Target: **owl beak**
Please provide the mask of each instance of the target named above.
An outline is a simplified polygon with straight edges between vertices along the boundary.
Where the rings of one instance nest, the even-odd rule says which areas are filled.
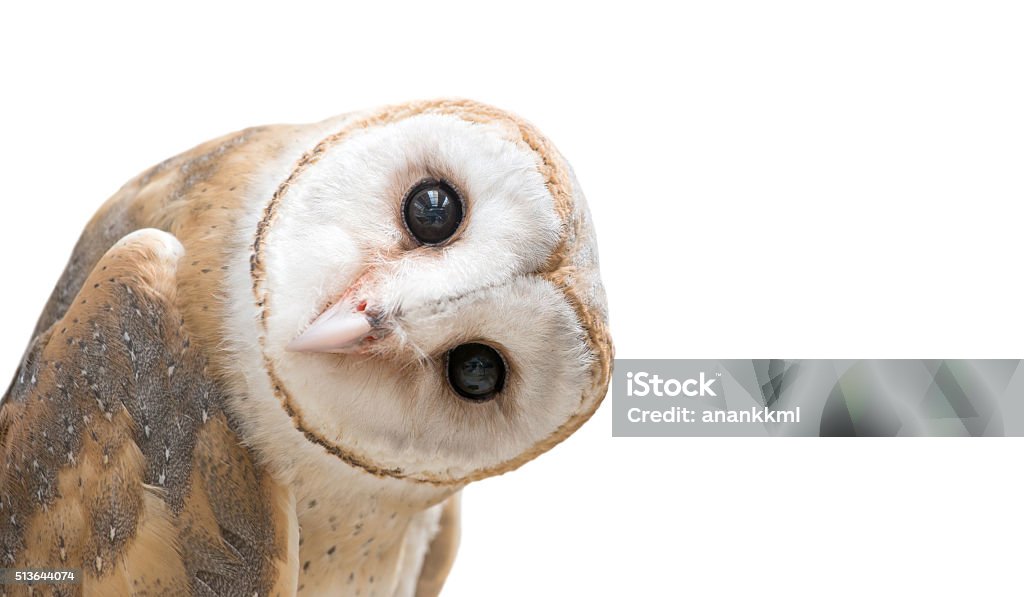
[[[365,303],[353,305],[346,301],[341,301],[330,308],[321,315],[301,334],[286,346],[287,351],[297,352],[342,353],[354,352],[358,345],[375,329],[365,310]]]

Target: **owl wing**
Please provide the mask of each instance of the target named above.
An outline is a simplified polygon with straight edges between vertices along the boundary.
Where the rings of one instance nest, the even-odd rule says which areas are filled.
[[[55,594],[294,595],[296,584],[298,535],[291,492],[273,481],[243,444],[224,408],[224,389],[207,375],[204,355],[189,341],[189,330],[176,305],[175,267],[184,249],[170,234],[144,229],[122,239],[99,260],[66,313],[35,339],[0,407],[0,568],[68,567],[81,569],[82,585],[57,585]]]
[[[461,529],[460,524],[461,494],[457,493],[445,501],[439,522],[438,532],[434,536],[430,543],[420,570],[415,592],[415,597],[436,597],[440,594],[454,562],[460,539]]]

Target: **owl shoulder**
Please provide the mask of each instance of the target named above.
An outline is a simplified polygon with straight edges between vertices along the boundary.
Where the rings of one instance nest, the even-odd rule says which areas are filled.
[[[110,594],[146,590],[218,595],[270,593],[293,584],[297,535],[290,491],[273,480],[244,445],[223,405],[224,389],[207,374],[206,357],[190,339],[189,328],[177,306],[175,272],[184,250],[173,236],[147,228],[121,239],[97,261],[64,314],[35,339],[0,407],[0,557],[3,567],[65,567],[82,569],[86,594]]]

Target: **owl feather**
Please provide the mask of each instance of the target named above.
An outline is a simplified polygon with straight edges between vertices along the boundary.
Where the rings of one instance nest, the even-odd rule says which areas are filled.
[[[90,220],[39,319],[32,341],[0,408],[0,555],[6,568],[61,567],[81,569],[82,583],[50,586],[57,595],[266,595],[325,594],[437,595],[458,550],[460,492],[469,482],[515,469],[565,439],[591,416],[607,390],[612,354],[592,223],[574,174],[552,144],[529,123],[496,108],[464,100],[438,100],[351,113],[314,124],[260,126],[215,139],[151,168],[122,187]],[[455,207],[438,218],[410,221],[412,198],[431,217]],[[451,364],[457,357],[476,367],[463,380]],[[502,369],[501,376],[479,377],[481,363]],[[440,237],[430,228],[440,221],[452,224]],[[28,593],[28,586],[9,585],[6,594]]]

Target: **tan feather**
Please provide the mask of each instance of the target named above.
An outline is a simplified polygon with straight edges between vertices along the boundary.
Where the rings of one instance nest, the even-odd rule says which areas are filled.
[[[0,411],[0,477],[0,557],[3,564],[49,562],[61,557],[87,571],[87,592],[108,594],[139,591],[202,594],[291,594],[297,589],[300,557],[295,501],[290,489],[274,482],[240,438],[239,428],[222,406],[225,393],[238,385],[222,335],[230,308],[224,272],[241,256],[250,257],[254,305],[265,323],[273,306],[263,287],[262,235],[273,225],[277,203],[293,180],[349,135],[423,114],[445,115],[497,127],[508,140],[533,152],[562,227],[558,247],[537,274],[556,286],[576,313],[597,366],[574,415],[519,456],[461,477],[407,474],[316,434],[275,373],[273,359],[265,359],[269,382],[297,431],[325,452],[374,477],[428,486],[446,497],[470,481],[512,470],[563,440],[591,416],[605,395],[611,368],[612,351],[596,268],[591,227],[567,163],[531,124],[489,106],[465,100],[440,100],[399,105],[337,119],[329,131],[321,124],[264,126],[226,135],[158,164],[129,182],[110,198],[88,224],[38,323],[32,347]],[[419,594],[436,594],[445,580],[458,542],[457,500],[450,498],[421,572]],[[172,259],[166,242],[149,233],[114,246],[122,236],[143,228],[154,228],[173,234],[187,250],[183,260]],[[254,197],[264,209],[254,238],[242,233],[246,214],[252,213]],[[307,547],[334,552],[308,535]],[[42,476],[25,473],[33,461],[44,469]],[[259,196],[253,189],[278,188],[272,196]],[[271,171],[281,176],[269,183],[260,177]]]
[[[82,592],[89,595],[129,595],[148,589],[163,594],[266,595],[279,579],[278,569],[296,559],[286,538],[293,520],[281,514],[279,493],[287,493],[258,468],[248,450],[242,446],[221,406],[221,390],[205,376],[206,363],[198,349],[189,342],[189,329],[176,306],[178,243],[162,232],[141,231],[120,242],[100,259],[67,311],[32,348],[0,410],[4,431],[0,454],[4,466],[0,480],[4,516],[0,524],[0,544],[5,567],[70,567],[83,569]]]
[[[442,513],[439,530],[431,542],[420,573],[416,588],[416,597],[435,597],[440,594],[442,588],[453,565],[461,534],[460,523],[460,494],[456,494],[445,502]]]

